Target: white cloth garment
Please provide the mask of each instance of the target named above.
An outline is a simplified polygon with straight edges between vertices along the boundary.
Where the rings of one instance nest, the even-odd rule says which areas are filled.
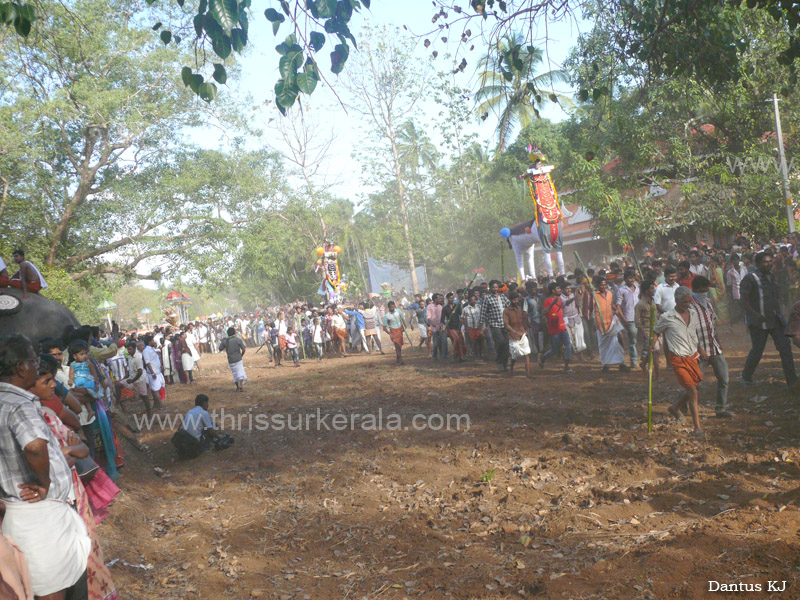
[[[185,339],[188,347],[190,351],[192,359],[195,362],[199,361],[201,357],[196,347],[197,339],[196,335],[192,332],[187,332]]]
[[[598,345],[601,362],[604,365],[615,365],[624,363],[624,350],[618,339],[618,334],[624,329],[615,315],[608,330],[605,334],[597,330]]]
[[[145,372],[150,389],[157,392],[164,386],[165,382],[162,372],[160,359],[157,351],[151,347],[146,346],[142,354],[143,361],[145,365]],[[152,368],[153,374],[149,373]]]
[[[515,360],[531,354],[531,350],[527,335],[526,333],[518,340],[509,340],[510,359]]]
[[[191,355],[187,353],[183,353],[181,356],[182,367],[184,371],[190,371],[194,369],[194,361]]]
[[[247,381],[247,379],[242,360],[235,363],[229,363],[229,367],[231,371],[233,376],[234,382],[243,382]]]
[[[91,543],[85,524],[76,510],[64,502],[53,499],[46,499],[35,503],[21,502],[5,502],[6,512],[1,529],[20,549],[27,559],[34,595],[39,596],[47,595],[74,585],[86,570]]]
[[[31,263],[27,261],[30,267],[34,272],[39,279],[41,285],[41,289],[47,289],[48,285],[45,280],[43,276],[36,266]],[[19,274],[19,279],[21,279],[23,275]]]
[[[576,318],[570,318],[567,323],[568,332],[573,352],[581,352],[586,350],[586,345],[585,341],[583,324],[581,319],[579,316]]]

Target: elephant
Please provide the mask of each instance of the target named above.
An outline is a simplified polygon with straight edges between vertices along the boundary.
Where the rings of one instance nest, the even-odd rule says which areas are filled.
[[[540,233],[534,222],[526,221],[509,227],[511,234],[507,241],[514,253],[518,269],[520,280],[525,281],[528,277],[536,279],[534,252],[534,244],[541,244]],[[545,252],[544,256],[546,271],[549,278],[554,276],[552,259],[550,253]],[[562,250],[555,250],[559,274],[565,274],[565,268]],[[563,216],[569,218],[574,214],[565,208],[562,203],[561,208]],[[561,238],[560,229],[561,223],[559,223],[559,245]]]
[[[0,335],[23,334],[35,345],[44,338],[60,338],[64,327],[69,325],[77,327],[81,324],[73,313],[65,306],[34,293],[30,293],[28,298],[23,299],[23,291],[15,288],[3,288],[0,292]]]

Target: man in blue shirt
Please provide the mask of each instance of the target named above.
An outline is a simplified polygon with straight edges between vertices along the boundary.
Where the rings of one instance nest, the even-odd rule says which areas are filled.
[[[371,352],[366,342],[364,331],[364,318],[362,313],[358,310],[343,309],[350,317],[355,319],[353,327],[354,328],[353,337],[353,341],[350,348],[354,348],[360,341],[361,345],[366,350],[367,354]],[[366,308],[365,303],[359,303],[358,308],[362,310]]]
[[[208,411],[209,399],[206,394],[197,394],[195,401],[195,407],[187,412],[179,429],[173,436],[172,442],[182,458],[193,458],[210,449],[213,442],[220,437]]]

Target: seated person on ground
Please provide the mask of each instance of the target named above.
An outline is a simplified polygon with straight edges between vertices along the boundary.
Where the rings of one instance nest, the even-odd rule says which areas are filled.
[[[181,458],[193,458],[210,449],[213,444],[215,450],[227,449],[233,442],[232,436],[218,433],[208,412],[209,400],[208,396],[204,394],[197,394],[195,401],[195,407],[187,412],[180,427],[172,437],[172,442]]]

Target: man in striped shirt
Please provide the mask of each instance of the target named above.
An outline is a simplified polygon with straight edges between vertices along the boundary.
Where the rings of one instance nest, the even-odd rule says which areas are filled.
[[[717,392],[715,410],[716,416],[722,418],[729,418],[733,416],[729,410],[727,394],[729,382],[729,369],[716,333],[716,324],[717,316],[714,307],[709,298],[710,281],[705,276],[696,276],[692,282],[693,296],[688,310],[693,313],[697,323],[698,346],[704,351],[706,358],[699,361],[702,369],[707,365],[711,366],[717,380]]]

